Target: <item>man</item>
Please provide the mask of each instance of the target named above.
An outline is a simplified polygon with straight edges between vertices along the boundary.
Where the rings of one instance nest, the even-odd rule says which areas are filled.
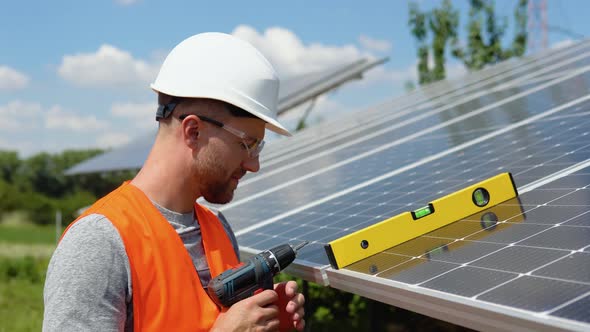
[[[43,331],[263,331],[304,329],[303,296],[299,293],[295,282],[282,283],[235,304],[227,310],[218,308],[208,296],[205,288],[210,278],[238,264],[237,245],[233,233],[224,218],[195,203],[200,196],[212,203],[226,203],[230,201],[241,177],[249,171],[256,172],[260,168],[258,156],[264,144],[265,127],[282,135],[291,135],[275,118],[279,82],[274,69],[254,47],[229,35],[217,33],[205,33],[188,38],[173,49],[166,59],[152,87],[158,94],[159,106],[156,117],[159,122],[158,134],[148,158],[137,176],[97,202],[67,228],[49,264],[44,293],[45,310]]]

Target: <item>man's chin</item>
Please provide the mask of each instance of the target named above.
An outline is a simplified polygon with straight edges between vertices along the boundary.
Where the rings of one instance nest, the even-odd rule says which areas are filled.
[[[230,202],[233,198],[233,190],[231,193],[223,195],[204,195],[204,197],[209,203],[216,204],[226,204]]]

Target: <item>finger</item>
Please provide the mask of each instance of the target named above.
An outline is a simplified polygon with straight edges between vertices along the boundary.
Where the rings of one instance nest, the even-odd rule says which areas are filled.
[[[303,307],[300,307],[297,311],[293,316],[293,320],[297,320],[301,318],[301,319],[305,316],[305,312]]]
[[[293,322],[293,324],[295,327],[297,323],[304,318],[304,310],[305,309],[301,308],[291,315],[291,319]]]
[[[298,285],[297,284],[295,281],[288,281],[285,286],[285,294],[289,297],[291,297],[297,294]]]
[[[298,331],[303,331],[305,327],[305,321],[306,320],[302,319],[296,323],[295,328]]]
[[[297,293],[297,283],[294,281],[290,281],[286,282],[282,282],[274,285],[274,289],[277,293],[281,294],[285,294],[287,297],[291,297]]]
[[[303,295],[299,293],[290,300],[287,305],[286,310],[287,312],[292,313],[296,312],[300,308],[302,308],[305,302],[305,299]]]
[[[277,301],[279,297],[277,293],[273,290],[265,290],[261,292],[252,296],[251,298],[258,306],[263,307],[264,307]]]

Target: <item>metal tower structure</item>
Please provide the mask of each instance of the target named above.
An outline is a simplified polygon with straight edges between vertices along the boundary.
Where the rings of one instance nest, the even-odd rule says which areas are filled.
[[[547,48],[548,44],[547,2],[546,0],[545,0],[529,0],[528,7],[528,49],[532,52],[540,51]]]

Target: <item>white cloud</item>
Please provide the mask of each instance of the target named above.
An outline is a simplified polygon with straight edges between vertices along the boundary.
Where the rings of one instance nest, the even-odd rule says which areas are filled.
[[[40,103],[16,100],[4,105],[0,105],[0,116],[3,120],[0,123],[0,129],[15,131],[21,131],[24,129],[39,128],[65,130],[77,132],[102,129],[106,127],[107,123],[98,119],[94,116],[83,116],[77,115],[73,112],[63,110],[61,106],[57,105],[45,110]]]
[[[27,86],[30,80],[26,75],[14,69],[7,66],[0,66],[0,90],[14,90],[21,89]]]
[[[251,26],[241,25],[234,29],[233,35],[249,42],[263,53],[275,67],[281,78],[283,78],[324,69],[355,60],[361,57],[369,55],[361,52],[358,48],[353,45],[334,46],[317,43],[313,43],[305,45],[298,36],[289,30],[278,27],[271,27],[261,34]]]
[[[396,69],[389,71],[379,66],[375,71],[377,72],[372,79],[375,80],[375,79],[383,81],[390,77],[394,83],[406,84],[404,82],[411,81],[417,85],[418,79],[418,67],[417,69],[418,59],[412,65],[404,69]],[[468,71],[462,63],[458,62],[452,62],[446,61],[445,67],[446,79],[454,79],[462,76],[468,73]],[[431,56],[429,59],[429,68],[433,68],[435,64]],[[367,80],[371,80],[371,72],[369,72],[366,79]]]
[[[364,48],[371,51],[382,52],[387,52],[391,50],[392,48],[392,43],[386,40],[382,40],[374,39],[368,36],[364,35],[360,35],[359,38],[359,42],[363,48]]]
[[[282,78],[288,77],[333,67],[337,65],[349,62],[362,57],[375,58],[369,51],[386,51],[391,49],[392,45],[387,41],[373,39],[361,34],[359,41],[368,51],[363,51],[351,44],[347,45],[326,45],[318,43],[304,44],[298,36],[289,30],[278,27],[270,28],[260,33],[252,27],[245,25],[240,25],[233,30],[232,34],[249,42],[261,51],[273,64]],[[375,84],[389,84],[404,83],[408,80],[416,81],[417,75],[414,67],[406,69],[387,69],[382,64],[366,72],[362,80],[350,83],[365,86]]]
[[[461,63],[447,63],[445,67],[446,73],[446,78],[449,79],[454,79],[462,76],[467,74],[468,72],[465,66]]]
[[[384,82],[400,83],[404,83],[408,80],[415,80],[417,76],[416,74],[415,65],[404,69],[388,69],[382,66],[380,66],[370,70],[366,73],[364,78],[360,83],[367,84],[371,84],[377,82],[379,83]]]
[[[118,133],[110,132],[112,133],[107,133],[100,136],[96,139],[96,143],[99,147],[104,148],[112,148],[124,145],[130,142],[131,137],[127,134],[123,133]]]
[[[137,3],[141,0],[115,0],[116,3],[120,5],[127,6],[129,6]]]
[[[312,125],[321,122],[326,119],[332,118],[335,114],[344,114],[353,110],[325,95],[320,95],[317,100],[306,120],[307,125]],[[312,101],[310,101],[296,107],[281,115],[280,122],[293,132],[294,132],[299,121],[305,113]]]
[[[0,116],[3,120],[8,117],[18,117],[31,118],[37,116],[41,114],[41,105],[38,103],[26,102],[17,100],[9,103],[3,106],[0,106]]]
[[[113,116],[118,117],[131,119],[134,125],[139,128],[152,128],[156,125],[155,119],[155,115],[157,106],[156,103],[149,102],[147,103],[117,103],[113,104],[110,111]]]
[[[72,111],[64,110],[62,106],[56,105],[49,107],[44,107],[40,103],[16,100],[0,106],[0,117],[4,120],[0,121],[0,149],[8,149],[17,151],[24,156],[31,155],[40,151],[57,152],[70,148],[87,148],[93,145],[92,141],[101,130],[109,127],[107,122],[98,119],[92,115],[81,115]]]
[[[73,55],[65,55],[58,69],[59,76],[77,85],[88,86],[147,86],[156,76],[159,66],[135,58],[128,52],[117,48],[111,45],[104,44],[94,53],[81,53]]]
[[[0,150],[18,151],[20,157],[27,157],[35,152],[39,151],[39,145],[35,142],[23,140],[15,140],[8,138],[3,140],[0,136]]]
[[[565,39],[551,45],[550,48],[555,49],[567,47],[572,45],[577,42],[576,41],[572,39]]]
[[[0,117],[4,120],[0,121],[0,149],[6,149],[18,151],[21,155],[28,156],[41,151],[52,152],[59,152],[65,149],[84,149],[92,147],[109,148],[126,144],[139,132],[155,127],[155,105],[150,103],[140,104],[124,103],[114,104],[111,110],[111,116],[101,120],[94,115],[81,114],[58,105],[48,107],[36,102],[31,102],[16,100],[0,106]]]
[[[34,128],[36,123],[37,119],[42,117],[42,106],[38,103],[33,103],[16,100],[4,105],[0,105],[0,117],[3,121],[0,121],[0,129],[4,131],[19,131],[26,129]]]
[[[80,116],[75,114],[75,113],[63,110],[60,106],[52,106],[46,113],[44,126],[48,129],[54,129],[69,130],[75,132],[83,132],[99,130],[107,127],[107,123],[97,119],[94,115],[88,116]]]

